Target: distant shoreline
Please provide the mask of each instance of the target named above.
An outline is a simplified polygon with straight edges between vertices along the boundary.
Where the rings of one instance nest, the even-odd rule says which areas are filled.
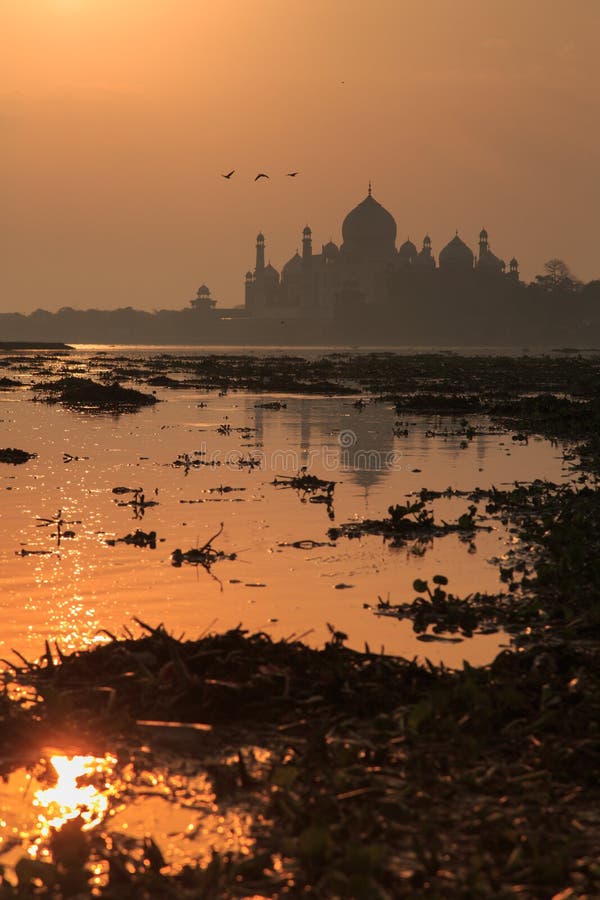
[[[70,350],[74,349],[72,345],[60,342],[26,341],[0,341],[0,351],[35,350]]]

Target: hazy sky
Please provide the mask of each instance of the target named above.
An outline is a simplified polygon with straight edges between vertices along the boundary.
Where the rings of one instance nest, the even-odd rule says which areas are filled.
[[[303,0],[0,0],[0,310],[29,312],[40,306],[181,308],[204,280],[222,305],[242,303],[244,271],[253,266],[255,235],[262,228],[267,238],[267,256],[278,269],[299,246],[303,225],[311,224],[315,244],[339,239],[343,215],[364,197],[371,177],[375,197],[396,217],[400,241],[408,235],[418,244],[429,230],[436,255],[456,230],[474,248],[482,224],[489,230],[492,249],[507,260],[516,254],[525,277],[532,277],[549,257],[562,256],[581,279],[600,278],[600,0]],[[252,182],[258,171],[270,172],[271,181]],[[237,173],[228,183],[219,175],[235,167]],[[294,169],[302,173],[294,180],[283,176]]]

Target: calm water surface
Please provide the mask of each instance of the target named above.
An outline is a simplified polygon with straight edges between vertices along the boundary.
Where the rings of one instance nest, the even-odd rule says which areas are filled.
[[[420,557],[411,545],[396,550],[377,536],[331,542],[326,531],[335,523],[386,516],[388,507],[425,486],[431,489],[487,487],[544,477],[557,481],[567,476],[560,449],[541,439],[515,445],[510,435],[483,434],[466,443],[459,436],[431,437],[426,432],[458,429],[458,419],[411,415],[406,436],[394,437],[394,408],[378,402],[357,410],[349,398],[204,393],[190,390],[157,391],[162,403],[138,413],[117,416],[79,412],[32,402],[30,389],[0,392],[1,446],[14,446],[39,454],[23,466],[0,465],[0,592],[3,620],[0,655],[6,656],[13,647],[27,655],[38,655],[47,636],[66,649],[83,647],[103,639],[99,629],[117,632],[136,617],[190,636],[237,626],[266,630],[274,636],[306,635],[306,640],[318,646],[328,637],[327,622],[348,634],[350,646],[380,648],[394,654],[426,656],[453,665],[488,661],[497,653],[500,637],[487,635],[455,645],[425,645],[417,641],[410,624],[379,617],[364,607],[382,597],[398,603],[413,598],[412,581],[442,573],[450,578],[450,590],[462,595],[478,590],[500,590],[496,559],[515,541],[497,521],[470,546],[453,534],[434,541]],[[326,506],[271,483],[277,477],[294,475],[303,464],[314,474],[337,482],[330,519]],[[238,557],[216,563],[210,573],[201,568],[171,565],[172,550],[201,547],[224,524],[215,547]],[[142,487],[146,498],[155,502],[141,520],[112,490],[115,486]],[[158,533],[156,550],[106,544],[139,528]],[[448,499],[435,502],[436,517],[452,521],[467,509],[469,500]],[[57,548],[53,525],[44,526],[37,517],[54,517],[59,509],[73,535]],[[216,464],[187,469],[172,465],[181,454]],[[311,540],[325,545],[302,550],[287,544]],[[275,399],[286,405],[277,411],[256,406]],[[17,555],[22,551],[53,550],[49,555]],[[238,465],[251,457],[260,463],[258,468]],[[226,435],[216,431],[224,423],[232,428]],[[226,486],[235,490],[220,494],[216,489]],[[485,429],[487,421],[471,421]],[[87,353],[77,355],[85,366]]]

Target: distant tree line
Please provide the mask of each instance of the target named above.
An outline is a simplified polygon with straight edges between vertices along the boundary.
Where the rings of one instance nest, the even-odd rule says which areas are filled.
[[[478,278],[476,272],[454,278],[424,277],[419,273],[408,273],[390,282],[388,303],[375,305],[357,302],[346,304],[333,321],[305,319],[287,323],[279,318],[255,319],[216,308],[146,311],[129,307],[112,310],[62,308],[54,313],[40,309],[28,315],[16,313],[0,314],[0,341],[61,341],[72,343],[177,345],[212,344],[319,344],[447,346],[547,346],[600,347],[600,279],[584,283],[578,280],[561,259],[550,259],[530,284],[506,277]]]

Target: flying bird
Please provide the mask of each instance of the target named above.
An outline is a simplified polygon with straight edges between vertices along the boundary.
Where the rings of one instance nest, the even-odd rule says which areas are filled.
[[[230,179],[235,172],[235,170],[231,170],[229,173],[225,174],[222,175],[222,177],[226,179]]]
[[[257,174],[254,180],[255,181],[256,181],[262,178],[267,178],[271,177],[267,174],[265,173],[261,173]]]
[[[297,172],[293,172],[287,173],[288,178],[289,177],[294,177],[298,175],[300,173],[296,171]]]

